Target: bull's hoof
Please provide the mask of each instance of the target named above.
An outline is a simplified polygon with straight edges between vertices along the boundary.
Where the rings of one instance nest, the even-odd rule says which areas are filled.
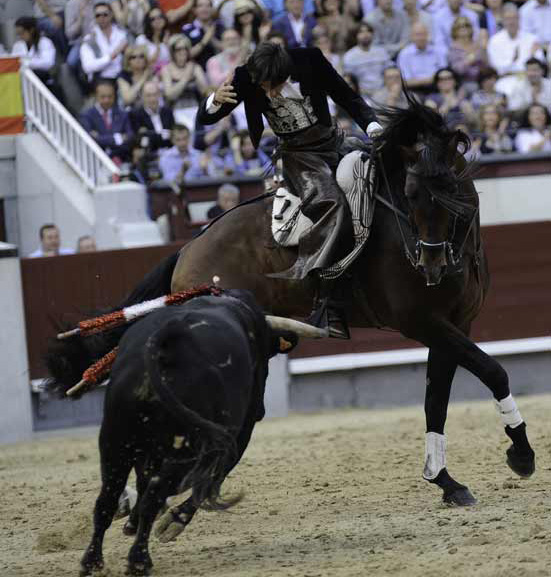
[[[79,574],[80,577],[87,577],[93,575],[94,573],[102,571],[104,567],[103,559],[97,559],[95,560],[89,560],[81,562]]]
[[[452,491],[447,492],[445,491],[443,495],[443,501],[447,506],[466,507],[473,506],[477,504],[477,500],[472,494],[468,488],[463,486],[463,487],[453,489]]]
[[[137,526],[136,526],[129,520],[127,520],[122,529],[124,535],[129,536],[134,536],[137,532]]]
[[[535,472],[535,455],[533,449],[528,449],[522,453],[512,444],[506,452],[507,456],[507,464],[515,473],[521,477],[528,478]]]
[[[180,533],[184,531],[189,521],[180,517],[174,510],[169,509],[168,511],[163,514],[157,522],[155,530],[155,533],[159,541],[165,543],[175,540]]]
[[[144,562],[142,563],[128,563],[125,573],[126,575],[137,576],[147,576],[151,574],[152,564],[151,562]]]

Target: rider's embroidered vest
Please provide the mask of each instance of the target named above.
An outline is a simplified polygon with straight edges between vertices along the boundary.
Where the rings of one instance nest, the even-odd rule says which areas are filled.
[[[302,99],[286,98],[282,96],[278,96],[270,98],[270,104],[268,108],[264,113],[272,130],[279,136],[288,136],[294,133],[299,132],[318,123],[318,119],[314,112],[309,95]]]

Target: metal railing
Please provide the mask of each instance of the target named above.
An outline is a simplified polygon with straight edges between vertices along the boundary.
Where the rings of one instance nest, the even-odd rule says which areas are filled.
[[[90,189],[111,182],[121,174],[118,167],[48,89],[29,67],[21,67],[21,76],[26,118],[50,143],[56,151],[70,166]]]

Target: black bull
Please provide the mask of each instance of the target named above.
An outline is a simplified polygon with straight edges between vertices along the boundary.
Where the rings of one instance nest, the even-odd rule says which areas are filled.
[[[100,436],[102,487],[95,506],[93,536],[81,562],[83,576],[103,566],[102,541],[118,507],[118,499],[134,466],[137,474],[138,501],[125,528],[127,533],[137,533],[127,559],[130,574],[146,574],[152,565],[148,549],[148,541],[154,520],[169,496],[191,489],[191,497],[178,510],[185,518],[169,511],[165,517],[164,529],[175,523],[185,526],[202,503],[216,509],[228,508],[238,500],[221,501],[219,497],[220,486],[228,473],[239,461],[249,442],[255,423],[265,415],[263,398],[269,358],[279,352],[281,335],[296,344],[295,334],[271,330],[258,306],[247,291],[226,291],[222,297],[207,296],[196,298],[182,305],[162,309],[137,322],[127,330],[120,342],[118,355],[112,369],[105,400],[104,415]]]

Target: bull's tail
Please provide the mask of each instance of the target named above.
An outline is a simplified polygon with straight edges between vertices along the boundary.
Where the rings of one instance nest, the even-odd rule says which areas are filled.
[[[220,499],[221,486],[227,474],[237,459],[237,448],[235,438],[227,428],[208,419],[183,404],[174,391],[171,383],[162,372],[160,356],[163,344],[170,340],[182,337],[182,328],[176,320],[163,327],[148,339],[145,352],[145,364],[151,386],[165,410],[169,412],[183,432],[190,435],[191,450],[194,454],[192,467],[183,480],[180,488],[182,492],[192,488],[193,503],[198,507],[216,510],[226,510],[241,500],[242,494],[224,500]],[[218,378],[213,372],[213,378]]]
[[[63,397],[67,390],[81,380],[83,372],[92,364],[116,346],[126,330],[127,326],[122,326],[115,329],[95,335],[84,337],[77,335],[61,341],[53,341],[49,346],[45,358],[46,365],[50,376],[46,383],[46,389]],[[170,293],[172,275],[179,256],[178,251],[164,259],[159,265],[149,272],[128,296],[117,306],[103,313],[115,311],[144,301],[153,299]],[[79,393],[70,398],[80,398]]]

